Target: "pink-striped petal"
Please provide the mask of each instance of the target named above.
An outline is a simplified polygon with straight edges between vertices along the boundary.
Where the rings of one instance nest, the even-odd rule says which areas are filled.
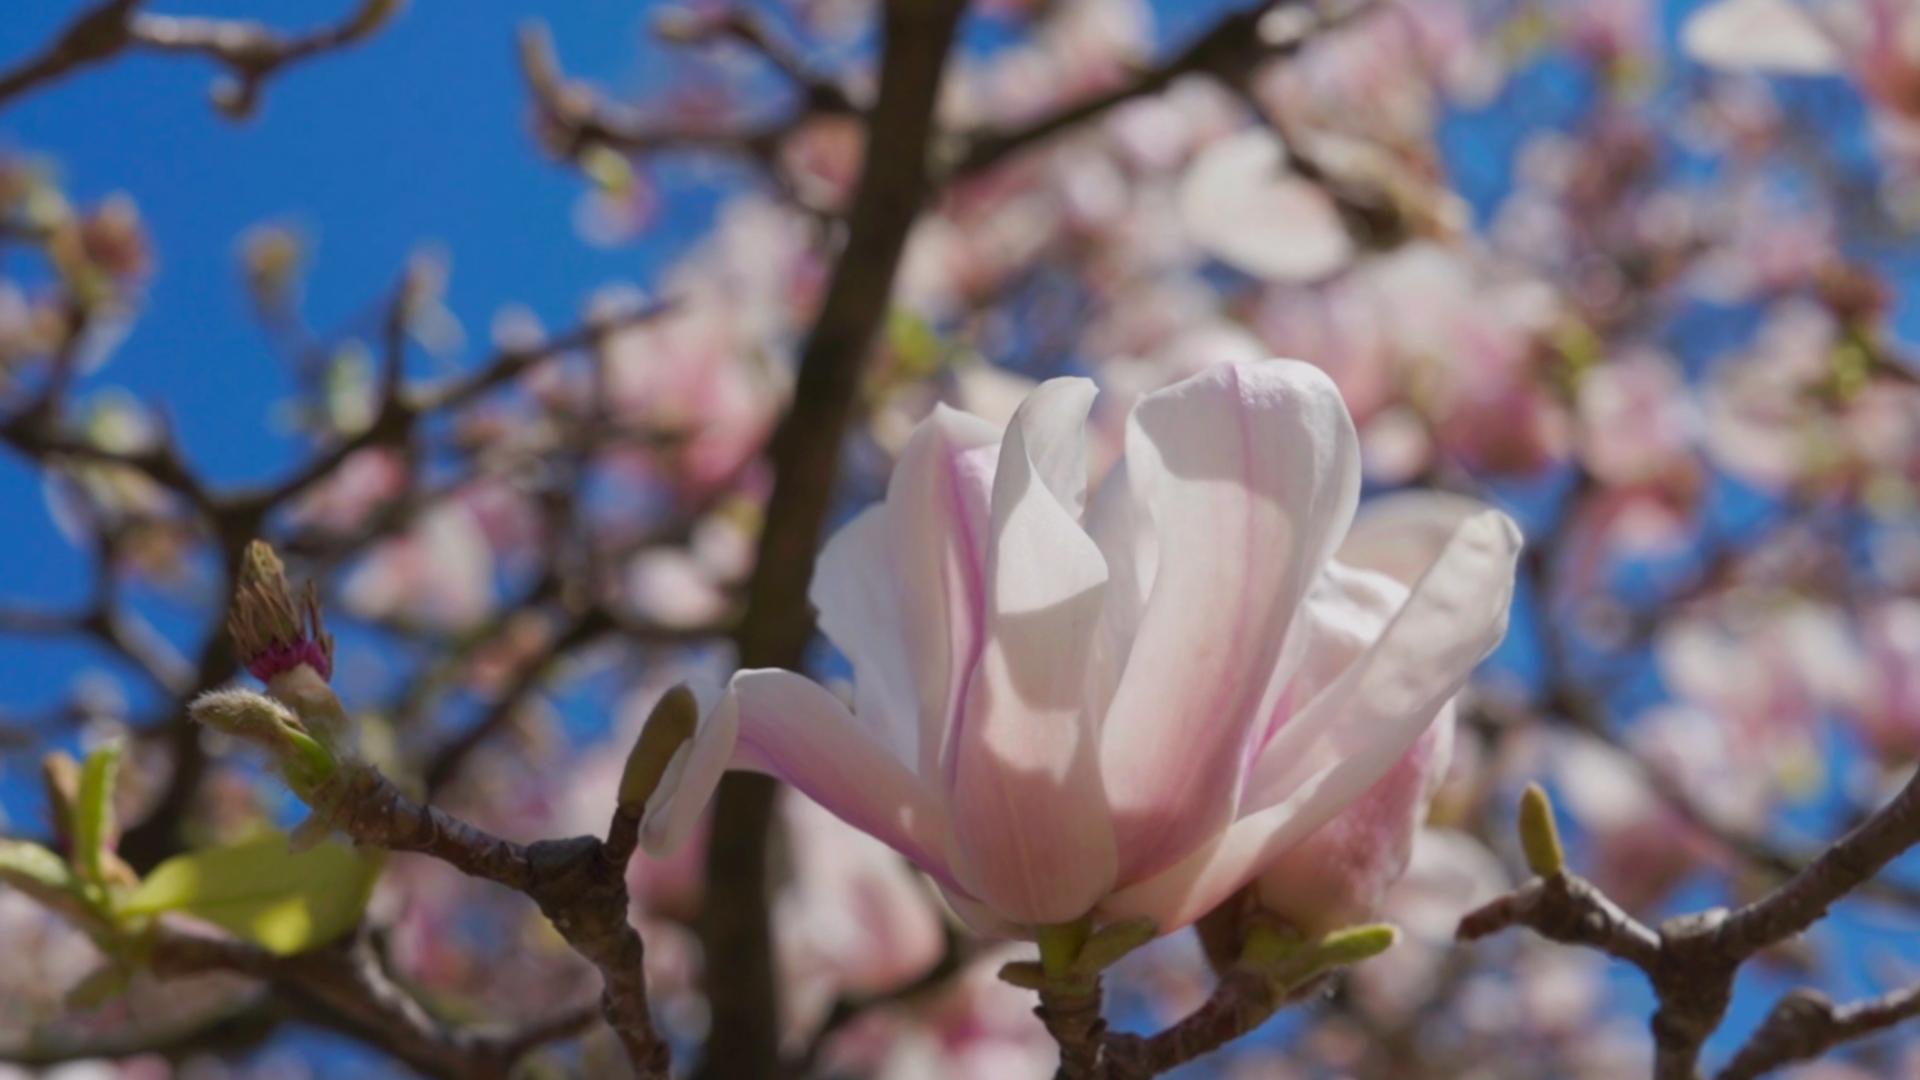
[[[977,418],[940,406],[917,429],[902,452],[890,481],[884,511],[890,567],[870,567],[877,574],[890,569],[899,583],[900,630],[919,703],[918,773],[930,782],[936,777],[947,734],[982,646],[989,500],[999,430]],[[863,648],[859,642],[835,642],[843,647]]]
[[[730,765],[764,772],[785,781],[848,824],[884,842],[943,885],[953,883],[946,841],[949,825],[937,795],[855,720],[836,696],[802,676],[779,669],[752,669],[736,673],[722,702],[695,740],[698,744],[710,727],[718,740],[730,730],[737,734]]]
[[[1465,520],[1376,644],[1279,731],[1263,753],[1247,793],[1247,813],[1205,847],[1159,875],[1120,891],[1101,905],[1110,917],[1152,916],[1164,927],[1181,926],[1216,906],[1280,856],[1354,803],[1403,756],[1505,631],[1520,537],[1510,518],[1486,510]]]
[[[1134,552],[1133,566],[1150,557],[1153,581],[1103,723],[1102,765],[1122,858],[1120,881],[1140,880],[1180,860],[1196,844],[1225,827],[1235,814],[1249,743],[1259,724],[1295,608],[1351,519],[1359,484],[1358,450],[1352,423],[1330,378],[1309,364],[1285,361],[1218,366],[1144,398],[1128,422],[1125,478],[1135,504],[1120,520],[1151,521],[1152,553]],[[1135,542],[1139,530],[1101,537],[1103,549]]]
[[[1025,924],[1063,923],[1084,914],[1113,883],[1117,856],[1100,775],[1098,739],[1083,699],[1086,662],[1106,583],[1105,560],[1077,520],[1085,486],[1084,427],[1095,389],[1087,379],[1057,379],[1041,385],[1019,408],[1005,436],[994,480],[984,647],[950,740],[948,796],[956,871],[969,892],[1003,917]]]

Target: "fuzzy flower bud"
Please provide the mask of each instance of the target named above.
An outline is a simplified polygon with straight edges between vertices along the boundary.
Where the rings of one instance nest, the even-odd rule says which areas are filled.
[[[307,797],[334,775],[338,763],[326,747],[316,740],[297,716],[281,702],[251,691],[231,689],[207,692],[194,700],[189,711],[193,720],[213,729],[258,745],[276,760],[291,786],[303,797]]]

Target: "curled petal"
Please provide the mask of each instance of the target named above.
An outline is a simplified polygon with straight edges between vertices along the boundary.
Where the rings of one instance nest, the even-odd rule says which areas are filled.
[[[1257,884],[1261,907],[1278,914],[1306,934],[1317,934],[1374,919],[1386,894],[1407,869],[1416,836],[1451,757],[1455,721],[1450,703],[1400,760],[1358,800],[1262,870]]]
[[[977,418],[940,406],[915,432],[902,452],[890,482],[884,509],[890,567],[869,569],[880,574],[890,569],[900,584],[901,637],[919,696],[918,773],[933,778],[952,722],[983,643],[988,507],[998,430]]]
[[[700,804],[700,782],[709,794],[719,775],[710,765],[722,748],[730,753],[723,766],[764,772],[785,781],[848,824],[887,844],[945,886],[952,883],[945,839],[948,826],[943,808],[916,775],[858,723],[836,696],[802,676],[778,669],[753,669],[737,672],[720,704],[691,744],[700,767],[691,767],[674,802],[691,793]]]

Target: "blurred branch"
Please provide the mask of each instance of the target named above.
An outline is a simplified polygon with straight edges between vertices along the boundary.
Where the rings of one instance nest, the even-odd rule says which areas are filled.
[[[22,93],[129,50],[201,55],[225,67],[233,81],[215,88],[214,104],[233,119],[253,113],[266,82],[286,66],[355,44],[378,30],[400,6],[400,0],[363,0],[352,14],[335,25],[292,36],[253,21],[147,14],[137,11],[144,0],[107,0],[78,17],[47,49],[0,75],[0,105]]]
[[[293,956],[281,956],[240,940],[172,929],[162,929],[153,942],[151,960],[154,971],[164,977],[224,971],[260,979],[331,1012],[374,1038],[375,1044],[425,1072],[436,1076],[505,1078],[513,1062],[504,1054],[505,1046],[493,1038],[445,1028],[385,975],[362,935],[334,946]]]
[[[771,163],[782,141],[812,115],[853,114],[858,110],[838,85],[825,78],[803,74],[796,66],[788,72],[802,91],[798,105],[771,119],[736,122],[722,126],[701,122],[664,121],[609,100],[586,84],[565,77],[548,30],[541,23],[531,23],[521,29],[518,45],[522,72],[532,94],[549,150],[561,159],[576,161],[591,148],[602,147],[631,155],[670,150],[705,151],[732,154]],[[766,43],[766,38],[756,29],[729,31],[744,41]],[[738,27],[757,27],[757,23],[739,22]],[[762,50],[765,56],[785,55]]]
[[[28,1069],[47,1069],[75,1061],[123,1060],[128,1058],[158,1056],[175,1065],[193,1056],[209,1053],[235,1053],[258,1047],[278,1030],[286,1012],[269,998],[206,1019],[158,1030],[119,1034],[115,1036],[53,1041],[32,1037],[22,1044],[0,1047],[0,1061]]]
[[[1370,12],[1376,4],[1362,0],[1340,11],[1316,17],[1302,33],[1272,43],[1263,39],[1260,29],[1261,20],[1278,8],[1304,5],[1304,0],[1268,0],[1254,7],[1228,15],[1169,58],[1138,71],[1132,79],[1095,96],[1062,107],[1014,129],[976,131],[962,137],[962,148],[947,171],[950,177],[964,177],[989,169],[1011,156],[1052,139],[1133,100],[1163,92],[1179,79],[1191,75],[1206,75],[1230,84],[1240,84],[1261,63],[1295,54],[1319,33]]]
[[[124,49],[130,41],[129,19],[142,0],[105,0],[80,14],[47,49],[0,74],[0,105],[27,91],[83,68],[106,60]]]
[[[1870,1000],[1838,1006],[1817,991],[1803,988],[1789,993],[1773,1009],[1757,1031],[1717,1075],[1717,1080],[1753,1080],[1790,1063],[1814,1059],[1834,1047],[1878,1032],[1920,1015],[1920,987],[1910,987]]]
[[[775,477],[737,641],[741,666],[801,668],[814,627],[806,591],[834,492],[841,448],[873,342],[888,309],[899,258],[931,185],[928,151],[934,111],[953,36],[964,5],[956,0],[890,0],[885,4],[878,94],[868,122],[867,144],[887,151],[864,154],[857,194],[849,211],[846,244],[835,264],[820,311],[801,349],[793,402],[768,446]],[[720,785],[707,867],[710,899],[700,924],[715,1037],[709,1040],[705,1075],[719,1077],[774,1075],[778,1068],[778,1025],[767,894],[766,837],[771,825],[775,784],[763,776],[733,773]]]
[[[540,654],[517,669],[482,718],[429,756],[423,775],[429,796],[439,792],[451,782],[470,755],[510,722],[549,674],[571,651],[596,639],[612,630],[612,620],[597,607],[572,619]]]

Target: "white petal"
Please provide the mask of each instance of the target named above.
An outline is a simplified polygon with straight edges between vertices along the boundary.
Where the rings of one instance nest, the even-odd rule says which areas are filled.
[[[1505,634],[1521,537],[1513,521],[1497,511],[1483,510],[1462,521],[1377,641],[1330,685],[1279,728],[1255,762],[1248,783],[1244,813],[1277,803],[1308,777],[1337,760],[1364,761],[1374,780],[1407,750],[1479,663]]]
[[[1681,42],[1684,51],[1700,62],[1718,67],[1807,75],[1830,74],[1840,70],[1844,61],[1838,46],[1813,17],[1792,0],[1720,0],[1696,11],[1682,27]]]
[[[1254,129],[1215,142],[1202,152],[1184,177],[1178,194],[1181,217],[1197,245],[1221,260],[1256,277],[1274,281],[1307,281],[1322,278],[1345,266],[1353,256],[1353,244],[1331,199],[1320,186],[1289,171],[1284,163],[1284,147],[1270,131]]]
[[[889,547],[891,533],[884,503],[868,507],[829,539],[818,560],[808,596],[818,612],[820,630],[846,655],[854,670],[855,716],[862,727],[874,733],[908,769],[919,770],[920,708],[896,576]]]
[[[1106,582],[1105,560],[1077,520],[1085,486],[1084,427],[1095,389],[1086,379],[1057,379],[1042,385],[1020,408],[1006,434],[994,480],[985,645],[967,692],[960,722],[953,727],[947,764],[956,869],[967,890],[1001,916],[1026,924],[1065,922],[1085,914],[1113,882],[1116,863],[1114,839],[1101,784],[1098,739],[1084,703],[1085,668]]]
[[[1143,399],[1129,422],[1126,453],[1133,521],[1151,520],[1155,557],[1153,584],[1102,727],[1102,765],[1122,852],[1122,882],[1159,870],[1232,819],[1249,741],[1268,708],[1269,687],[1298,603],[1351,519],[1358,488],[1358,450],[1352,424],[1330,379],[1311,365],[1288,361],[1216,367]],[[1137,533],[1101,536],[1103,551],[1134,543]]]
[[[918,773],[930,780],[936,777],[946,736],[981,647],[989,495],[999,430],[978,419],[940,405],[918,428],[903,451],[890,482],[885,505],[887,561],[898,582],[903,642],[919,700]]]

